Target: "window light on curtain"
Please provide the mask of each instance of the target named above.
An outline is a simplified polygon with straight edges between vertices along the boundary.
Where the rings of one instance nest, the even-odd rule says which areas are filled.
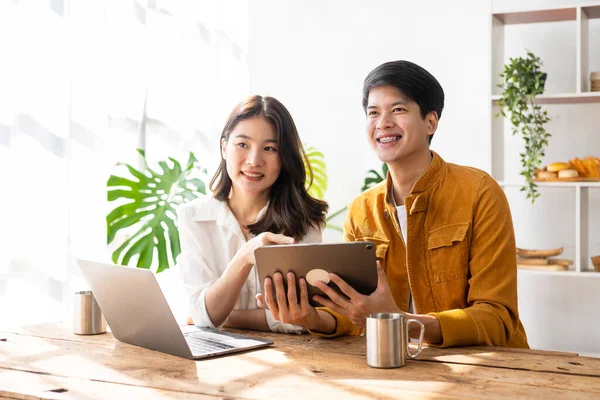
[[[247,1],[221,2],[216,0],[206,1],[51,0],[39,1],[12,0],[0,3],[0,38],[0,53],[5,61],[0,69],[0,180],[3,184],[0,195],[0,249],[0,324],[20,324],[68,318],[71,295],[82,286],[82,280],[75,262],[77,255],[108,261],[109,255],[106,245],[105,216],[109,208],[106,199],[106,181],[117,161],[137,163],[136,146],[145,148],[150,162],[170,156],[182,159],[190,150],[195,152],[202,166],[212,170],[218,159],[218,137],[229,110],[248,93],[247,47],[248,19]]]

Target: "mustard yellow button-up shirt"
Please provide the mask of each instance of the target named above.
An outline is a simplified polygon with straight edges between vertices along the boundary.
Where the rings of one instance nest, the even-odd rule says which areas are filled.
[[[404,243],[390,196],[392,182],[389,174],[385,181],[359,195],[350,205],[344,227],[345,241],[369,240],[375,243],[377,257],[385,271],[396,304],[403,310],[408,310],[410,295],[412,291],[416,313],[434,315],[439,319],[443,336],[443,346],[488,345],[528,348],[526,335],[518,314],[517,293],[516,245],[510,209],[503,190],[487,173],[478,169],[447,163],[433,151],[433,158],[427,170],[417,181],[404,201],[407,212],[407,239]],[[362,333],[362,329],[343,316],[329,310],[337,320],[336,332],[330,336]]]

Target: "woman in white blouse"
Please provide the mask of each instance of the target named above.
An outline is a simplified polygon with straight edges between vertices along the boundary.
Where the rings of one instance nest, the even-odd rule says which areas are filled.
[[[181,252],[178,263],[189,298],[190,313],[195,325],[205,327],[220,327],[224,325],[239,328],[285,332],[301,332],[303,328],[274,320],[270,312],[257,306],[255,296],[260,290],[253,251],[261,245],[322,241],[321,228],[324,224],[328,204],[310,196],[305,189],[306,175],[304,164],[305,154],[295,124],[288,110],[277,99],[270,97],[252,96],[237,106],[230,115],[221,134],[220,145],[222,160],[209,186],[214,196],[204,196],[183,205],[178,211]]]

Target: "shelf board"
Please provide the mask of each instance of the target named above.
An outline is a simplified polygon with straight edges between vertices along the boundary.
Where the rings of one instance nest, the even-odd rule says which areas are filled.
[[[498,13],[492,14],[506,25],[547,22],[570,21],[575,21],[577,17],[577,11],[576,7],[571,7],[567,8],[563,8],[539,10]]]
[[[567,7],[558,7],[539,10],[517,11],[510,11],[491,14],[505,25],[521,24],[566,21],[575,21],[577,18],[577,6]],[[600,5],[582,5],[581,7],[588,19],[593,19],[600,18]]]
[[[593,187],[600,188],[600,182],[587,182],[583,181],[581,182],[535,182],[538,187]],[[512,182],[498,181],[498,184],[503,187],[520,187],[525,186],[525,182]]]
[[[518,268],[518,271],[524,273],[531,274],[546,275],[567,276],[571,277],[575,276],[580,277],[587,279],[592,278],[592,279],[596,278],[600,278],[600,273],[590,270],[579,272],[573,270],[563,271],[544,271],[528,269]]]
[[[540,95],[536,97],[536,104],[566,104],[589,103],[600,103],[600,91],[596,92],[570,93],[549,94]],[[496,103],[501,97],[501,95],[491,95],[491,102]]]
[[[595,19],[600,18],[600,5],[594,5],[590,6],[583,6],[582,8],[589,20],[590,19]]]

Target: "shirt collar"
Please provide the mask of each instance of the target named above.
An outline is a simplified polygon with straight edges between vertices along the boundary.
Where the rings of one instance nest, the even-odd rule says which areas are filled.
[[[194,217],[194,221],[216,221],[217,226],[225,226],[234,224],[239,226],[238,222],[225,201],[221,201],[211,196],[203,205],[204,206],[198,208]],[[262,218],[269,206],[269,202],[259,212],[255,222]]]
[[[428,192],[440,178],[446,169],[446,162],[435,152],[431,150],[432,159],[427,169],[416,181],[412,188],[409,196],[405,198],[405,205],[409,210],[409,214],[411,214],[427,210],[428,200]],[[394,204],[391,196],[392,190],[392,179],[389,170],[386,177],[386,183],[385,202],[392,205]]]

